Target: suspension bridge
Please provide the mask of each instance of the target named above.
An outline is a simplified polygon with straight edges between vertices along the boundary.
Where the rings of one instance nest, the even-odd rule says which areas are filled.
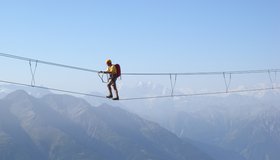
[[[181,97],[210,95],[225,94],[233,93],[256,92],[271,90],[279,90],[280,87],[275,83],[277,79],[277,75],[280,71],[280,69],[265,69],[261,70],[251,70],[233,71],[211,72],[199,72],[179,73],[181,72],[175,73],[122,73],[122,76],[168,76],[169,78],[171,91],[170,95],[147,96],[139,97],[131,97],[121,98],[120,100],[124,101],[133,100],[155,99],[166,98]],[[103,76],[101,76],[98,70],[89,69],[80,67],[62,64],[51,62],[34,59],[25,57],[8,54],[4,53],[0,53],[0,56],[4,58],[8,58],[22,61],[26,61],[29,66],[31,75],[31,80],[30,84],[10,81],[0,79],[0,82],[3,83],[21,86],[31,87],[36,88],[72,94],[87,96],[99,98],[107,98],[103,96],[81,92],[62,89],[49,87],[45,87],[36,85],[36,76],[37,66],[40,64],[50,65],[52,66],[71,69],[86,72],[96,73],[101,79],[104,83]],[[224,91],[207,92],[184,94],[174,94],[176,86],[177,79],[181,76],[196,76],[198,75],[221,75],[223,78],[225,87]],[[250,74],[257,74],[260,73],[267,73],[267,77],[271,83],[270,87],[257,88],[251,89],[247,89],[231,90],[230,87],[233,75]],[[274,73],[274,79],[271,77]]]

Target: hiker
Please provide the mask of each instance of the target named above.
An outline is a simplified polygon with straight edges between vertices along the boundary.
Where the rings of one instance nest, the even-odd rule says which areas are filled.
[[[110,98],[112,98],[112,100],[119,100],[118,89],[117,91],[116,81],[117,79],[120,75],[120,66],[117,64],[114,65],[110,59],[106,60],[107,67],[108,65],[107,71],[100,71],[100,73],[105,73],[110,75],[110,78],[109,78],[107,86],[109,91],[109,95],[105,97]],[[115,96],[117,97],[113,98],[112,89],[111,87],[113,87],[113,88],[115,92]]]

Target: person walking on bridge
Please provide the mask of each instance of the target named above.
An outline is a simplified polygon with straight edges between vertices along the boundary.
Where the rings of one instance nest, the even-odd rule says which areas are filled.
[[[109,58],[107,61],[106,59],[106,63],[108,67],[106,71],[100,71],[100,73],[102,73],[109,74],[110,76],[110,78],[109,78],[107,86],[109,91],[109,95],[105,97],[110,98],[112,98],[112,100],[119,100],[118,90],[116,84],[117,79],[120,75],[120,68],[118,64],[112,64],[112,62]],[[115,92],[115,97],[113,98],[112,90],[112,86]]]

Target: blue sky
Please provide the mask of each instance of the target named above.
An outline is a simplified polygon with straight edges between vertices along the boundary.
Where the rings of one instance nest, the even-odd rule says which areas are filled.
[[[113,62],[120,63],[124,72],[185,72],[242,70],[261,69],[280,68],[280,0],[236,0],[232,1],[226,0],[143,0],[74,0],[0,0],[0,52],[71,65],[100,70],[106,67],[104,63],[107,58],[111,58]]]

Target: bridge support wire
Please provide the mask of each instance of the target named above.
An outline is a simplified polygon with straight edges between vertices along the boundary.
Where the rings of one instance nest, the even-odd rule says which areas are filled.
[[[177,74],[174,75],[174,78],[173,77],[172,73],[171,75],[170,73],[170,77],[171,89],[171,96],[173,97],[176,84],[177,80]],[[174,79],[174,81],[172,80]]]
[[[35,78],[35,76],[37,68],[38,61],[35,61],[35,66],[33,69],[32,65],[32,61],[30,59],[29,64],[31,75],[31,86],[34,87],[36,83]]]
[[[224,71],[223,76],[224,80],[226,89],[226,93],[228,93],[229,89],[231,83],[232,75],[231,73],[226,73]],[[229,76],[227,81],[227,76],[226,75],[228,74]]]
[[[277,80],[277,71],[274,71],[274,79],[271,73],[273,71],[269,70],[267,71],[268,73],[269,78],[271,85],[272,90],[275,86],[276,87],[275,85]]]

